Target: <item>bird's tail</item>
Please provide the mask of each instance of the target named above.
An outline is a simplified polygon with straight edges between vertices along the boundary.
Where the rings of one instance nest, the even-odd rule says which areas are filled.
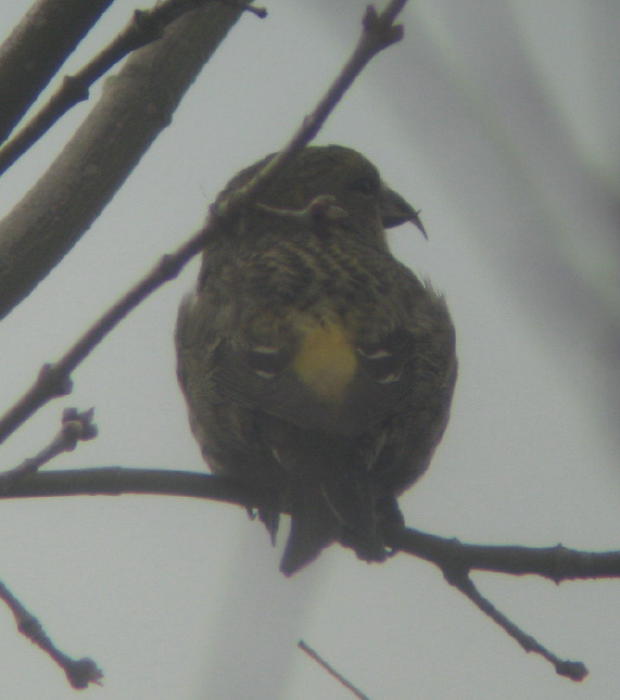
[[[291,528],[280,567],[284,574],[291,575],[317,557],[321,550],[336,540],[355,550],[358,557],[367,561],[383,561],[386,555],[384,546],[378,531],[373,490],[366,474],[347,474],[348,479],[319,481],[304,480],[294,484],[291,490]]]

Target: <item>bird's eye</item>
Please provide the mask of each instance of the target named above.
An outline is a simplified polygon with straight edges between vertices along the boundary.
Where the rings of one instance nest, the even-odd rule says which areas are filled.
[[[369,176],[365,176],[367,177],[362,177],[352,182],[350,186],[351,188],[364,194],[373,194],[378,190],[379,184],[378,180]]]

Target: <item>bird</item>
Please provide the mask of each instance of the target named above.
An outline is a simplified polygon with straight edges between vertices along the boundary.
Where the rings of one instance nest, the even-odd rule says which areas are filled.
[[[191,428],[212,473],[233,478],[260,496],[258,514],[274,542],[283,512],[290,514],[291,525],[279,568],[288,577],[314,560],[325,547],[338,542],[366,562],[383,562],[391,551],[385,542],[386,527],[404,524],[396,499],[425,472],[447,425],[457,372],[455,330],[444,298],[390,253],[385,230],[410,221],[426,235],[417,211],[383,182],[376,167],[362,154],[343,145],[305,146],[237,215],[218,226],[206,246],[196,287],[180,304],[175,334],[178,379],[187,403]],[[215,201],[215,206],[228,200],[273,158],[273,153],[235,175]]]

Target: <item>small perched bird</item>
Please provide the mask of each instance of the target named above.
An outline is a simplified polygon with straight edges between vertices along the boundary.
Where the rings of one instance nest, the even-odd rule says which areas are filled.
[[[455,333],[444,300],[389,253],[385,228],[411,221],[424,232],[416,211],[381,181],[377,169],[357,151],[335,145],[303,149],[234,221],[221,227],[205,250],[197,288],[180,306],[176,332],[179,380],[188,405],[192,430],[213,473],[234,477],[261,494],[260,516],[274,539],[281,512],[291,513],[291,527],[280,568],[288,576],[311,561],[329,544],[336,540],[367,561],[382,561],[387,556],[382,533],[386,524],[403,522],[395,498],[425,471],[446,426],[456,376]],[[269,156],[235,176],[218,198],[219,203],[248,181],[273,156]]]

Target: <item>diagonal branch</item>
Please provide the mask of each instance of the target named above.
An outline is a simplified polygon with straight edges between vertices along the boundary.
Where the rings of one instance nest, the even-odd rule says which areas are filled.
[[[117,76],[107,79],[102,97],[47,171],[0,224],[0,319],[16,305],[39,283],[75,244],[107,204],[157,136],[170,122],[172,113],[199,72],[243,11],[240,7],[214,2],[188,13],[169,26],[162,39],[141,49],[130,56]]]
[[[136,10],[127,26],[115,39],[86,65],[74,75],[65,77],[60,87],[32,119],[7,143],[0,150],[0,176],[57,122],[71,107],[88,98],[90,87],[117,63],[130,53],[143,46],[161,38],[166,27],[185,13],[209,2],[216,2],[220,0],[167,0],[149,11]]]
[[[444,576],[449,583],[454,586],[485,614],[499,626],[511,637],[528,653],[535,653],[543,657],[553,665],[557,674],[578,682],[584,680],[588,673],[586,666],[581,662],[561,659],[543,645],[531,635],[525,632],[492,604],[488,599],[481,594],[467,573],[451,571],[444,569]]]
[[[63,669],[72,687],[76,689],[83,689],[92,684],[101,685],[102,673],[93,660],[88,658],[73,659],[60,650],[48,635],[39,620],[31,613],[25,607],[9,589],[6,585],[0,582],[0,597],[13,613],[19,632],[29,638],[31,642],[43,650]]]
[[[172,254],[164,257],[116,303],[105,312],[67,351],[56,363],[44,366],[31,386],[25,393],[0,419],[0,443],[35,412],[53,398],[70,393],[71,389],[70,374],[109,332],[119,324],[122,319],[153,291],[167,281],[175,277],[189,259],[202,250],[205,240],[206,226]]]
[[[394,25],[393,22],[408,0],[391,0],[384,11],[378,14],[372,5],[368,6],[362,21],[362,33],[350,57],[341,71],[310,115],[306,117],[287,145],[259,171],[255,177],[244,187],[239,189],[234,195],[234,199],[244,199],[250,189],[254,192],[259,192],[262,187],[278,171],[293,158],[295,154],[315,137],[332,111],[369,61],[380,52],[402,39],[404,32],[402,25]],[[237,205],[229,199],[227,203],[233,206]]]
[[[4,140],[62,64],[107,8],[113,0],[63,0],[62,4],[55,0],[39,0],[27,12],[0,48],[0,94],[2,98],[2,108],[0,112],[0,144]]]
[[[44,367],[31,387],[0,419],[0,443],[35,412],[53,398],[68,393],[71,389],[70,373],[123,318],[154,290],[177,275],[184,265],[205,246],[210,235],[256,198],[263,186],[315,135],[353,80],[373,56],[402,37],[402,28],[385,21],[384,15],[394,5],[402,5],[402,0],[390,4],[383,14],[378,15],[370,6],[364,18],[362,35],[349,61],[310,117],[306,118],[300,128],[280,153],[266,164],[251,181],[216,208],[212,208],[206,225],[173,253],[163,258],[114,305],[99,318],[56,363]]]
[[[300,640],[296,646],[305,653],[329,674],[339,682],[342,686],[346,688],[359,700],[370,700],[368,696],[366,695],[355,686],[339,672],[311,647],[307,645],[304,640]]]

